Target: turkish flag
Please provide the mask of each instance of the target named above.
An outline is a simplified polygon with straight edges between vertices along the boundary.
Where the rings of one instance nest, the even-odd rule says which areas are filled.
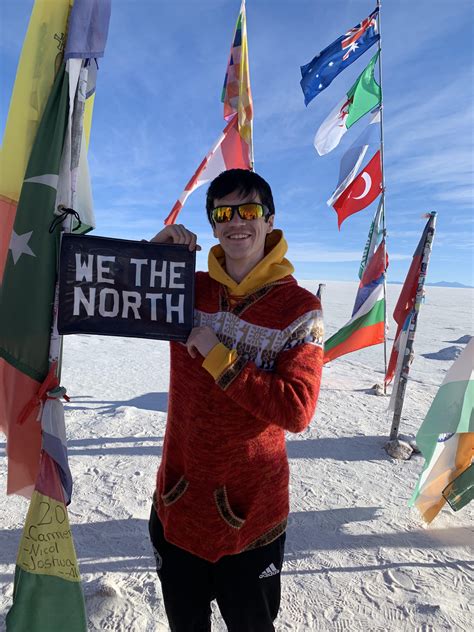
[[[369,162],[359,174],[334,202],[333,206],[337,213],[338,217],[338,224],[339,230],[343,221],[349,216],[365,208],[376,199],[381,192],[382,188],[382,178],[380,154],[380,150],[378,150]]]

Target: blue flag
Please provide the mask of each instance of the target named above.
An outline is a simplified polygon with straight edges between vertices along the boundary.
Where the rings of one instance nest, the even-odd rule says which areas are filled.
[[[377,21],[379,8],[377,8],[359,24],[340,37],[316,56],[311,62],[301,67],[302,78],[300,83],[305,97],[305,105],[309,104],[312,99],[329,86],[333,79],[343,70],[350,65],[375,43],[380,39]]]

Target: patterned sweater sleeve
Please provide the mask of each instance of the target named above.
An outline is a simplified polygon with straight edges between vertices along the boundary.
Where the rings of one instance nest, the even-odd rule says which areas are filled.
[[[238,354],[236,350],[230,350],[221,343],[214,348],[204,361],[203,366],[214,377],[216,384],[225,391],[227,395],[263,425],[276,424],[291,432],[300,432],[309,424],[315,410],[319,393],[323,360],[323,325],[320,309],[307,313],[303,319],[298,319],[298,324],[292,332],[278,356],[272,371],[258,368],[255,363]]]

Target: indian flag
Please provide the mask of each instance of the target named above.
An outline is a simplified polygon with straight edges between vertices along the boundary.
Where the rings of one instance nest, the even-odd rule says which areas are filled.
[[[365,347],[384,342],[384,325],[385,303],[383,286],[386,266],[385,244],[384,239],[376,251],[365,271],[360,283],[351,319],[338,331],[325,342],[324,353],[324,364],[338,357]]]
[[[410,502],[410,506],[416,506],[425,522],[429,523],[435,518],[446,502],[442,492],[471,467],[474,451],[474,338],[471,338],[465,349],[448,371],[416,436],[416,441],[425,459],[424,467]],[[462,494],[462,488],[457,494]]]
[[[376,83],[373,70],[379,55],[378,51],[342,100],[331,112],[321,125],[314,138],[314,145],[319,155],[324,155],[336,148],[346,131],[366,114],[381,103],[381,87]]]

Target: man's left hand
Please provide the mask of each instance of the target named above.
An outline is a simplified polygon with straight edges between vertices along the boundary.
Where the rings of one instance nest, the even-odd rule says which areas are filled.
[[[201,326],[199,327],[194,327],[191,332],[187,340],[186,345],[188,352],[192,358],[196,358],[199,352],[204,358],[208,355],[212,348],[218,344],[219,340],[213,330],[207,326]]]

